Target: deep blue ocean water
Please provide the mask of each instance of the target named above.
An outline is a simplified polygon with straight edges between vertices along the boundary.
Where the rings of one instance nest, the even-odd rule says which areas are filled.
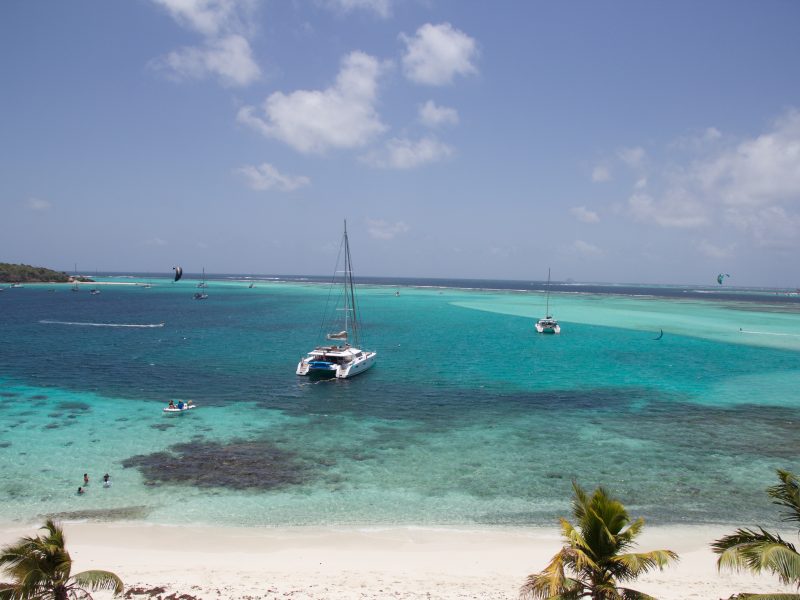
[[[778,516],[763,490],[774,482],[776,467],[800,471],[800,304],[797,297],[763,290],[564,284],[552,287],[551,308],[564,330],[560,336],[537,336],[532,325],[545,309],[541,283],[375,279],[358,286],[366,349],[378,350],[378,365],[353,380],[316,382],[294,375],[297,360],[316,344],[328,290],[321,280],[258,280],[252,289],[237,277],[211,278],[206,301],[192,300],[196,282],[189,277],[178,283],[152,278],[153,286],[104,285],[96,296],[61,285],[29,285],[0,294],[0,521],[32,522],[52,513],[64,518],[135,519],[165,523],[201,522],[238,525],[549,524],[568,511],[572,479],[587,488],[604,484],[636,514],[656,523],[774,523]],[[173,419],[161,414],[168,399],[193,399],[199,408]],[[86,495],[74,494],[86,471],[92,479]],[[99,480],[109,471],[114,485],[104,489]],[[104,282],[133,283],[133,279],[107,277]]]

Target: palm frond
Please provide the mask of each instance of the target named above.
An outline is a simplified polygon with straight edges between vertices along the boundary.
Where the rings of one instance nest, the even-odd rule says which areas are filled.
[[[747,529],[738,529],[735,533],[715,541],[712,545],[712,550],[720,555],[718,561],[718,569],[729,568],[736,570],[745,568],[756,573],[766,570],[772,572],[778,576],[781,582],[787,584],[800,582],[800,557],[794,545],[784,540],[778,535],[767,532],[762,527],[758,531]]]
[[[783,514],[783,520],[790,522],[794,521],[800,523],[800,482],[794,474],[786,470],[778,469],[777,472],[780,483],[770,487],[767,490],[768,495],[774,499],[772,503],[781,506],[787,509]]]
[[[663,570],[670,562],[678,560],[678,555],[670,550],[655,550],[650,552],[640,553],[631,553],[619,555],[611,559],[611,562],[617,563],[623,567],[617,575],[620,579],[625,580],[635,579],[641,575],[656,569]]]
[[[519,596],[521,600],[579,600],[584,594],[585,589],[582,583],[576,579],[566,578],[562,581],[562,585],[558,588],[554,590],[545,576],[544,572],[536,575],[529,575],[525,583],[519,590]]]
[[[101,590],[112,590],[114,596],[124,593],[124,585],[121,579],[115,574],[109,571],[99,570],[91,570],[75,574],[71,579],[81,587],[89,587],[92,591]]]

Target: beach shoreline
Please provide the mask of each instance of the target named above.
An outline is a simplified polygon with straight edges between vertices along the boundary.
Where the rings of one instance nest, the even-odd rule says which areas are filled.
[[[158,587],[163,598],[174,593],[176,597],[248,599],[294,598],[311,600],[364,598],[443,599],[484,598],[502,600],[515,599],[527,575],[542,570],[562,545],[557,527],[454,528],[450,527],[308,527],[252,528],[159,525],[133,522],[63,522],[68,548],[74,561],[74,570],[103,569],[118,573],[128,589],[139,589],[144,597]],[[674,566],[645,575],[629,586],[663,600],[724,599],[738,592],[792,592],[771,576],[756,577],[746,573],[716,572],[716,557],[708,546],[714,539],[731,531],[731,526],[678,526],[646,527],[637,550],[670,549],[678,553],[681,560]],[[23,536],[36,534],[36,526],[1,524],[0,545],[6,546]]]

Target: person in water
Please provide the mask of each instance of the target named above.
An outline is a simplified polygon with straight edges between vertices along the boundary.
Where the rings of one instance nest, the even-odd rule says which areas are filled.
[[[88,485],[89,483],[89,477],[87,473],[84,473],[83,477],[84,483],[84,485]]]
[[[79,486],[77,492],[78,495],[82,495],[84,494],[84,490],[83,488]]]

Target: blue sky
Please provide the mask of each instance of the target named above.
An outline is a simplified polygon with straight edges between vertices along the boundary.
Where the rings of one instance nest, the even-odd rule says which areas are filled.
[[[0,161],[0,261],[22,262],[62,269],[167,272],[178,263],[188,271],[329,275],[334,267],[343,218],[347,218],[357,275],[544,279],[550,266],[555,280],[626,282],[713,283],[718,272],[731,273],[730,284],[800,287],[800,3],[791,1],[573,2],[434,0],[156,0],[55,2],[12,0],[0,4]]]

